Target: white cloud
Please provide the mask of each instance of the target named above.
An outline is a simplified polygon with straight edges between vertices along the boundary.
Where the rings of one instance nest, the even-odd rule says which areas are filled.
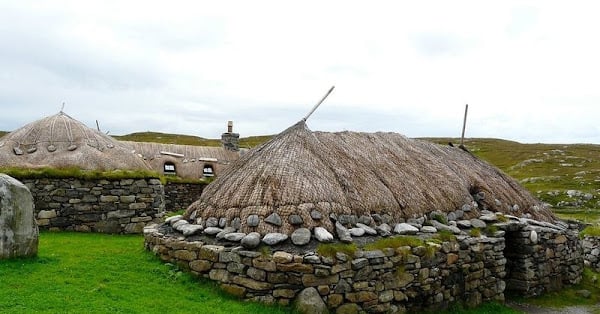
[[[600,44],[595,40],[600,23],[595,17],[599,5],[594,2],[506,1],[493,3],[477,1],[422,1],[414,3],[391,1],[306,1],[295,3],[276,1],[52,1],[23,1],[0,4],[0,40],[5,48],[0,50],[0,106],[6,108],[0,120],[0,129],[10,130],[57,111],[65,100],[67,113],[93,127],[95,118],[113,135],[148,130],[218,137],[228,119],[236,120],[236,130],[245,135],[277,133],[301,118],[332,84],[337,89],[309,121],[311,128],[324,130],[393,131],[412,136],[459,136],[464,104],[471,104],[467,136],[496,137],[532,142],[600,142],[594,116],[598,115],[600,61]]]

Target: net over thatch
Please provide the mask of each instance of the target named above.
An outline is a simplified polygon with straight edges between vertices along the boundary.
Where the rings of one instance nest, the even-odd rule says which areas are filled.
[[[184,178],[201,178],[206,176],[211,173],[205,173],[206,167],[211,167],[214,174],[218,174],[232,162],[239,158],[240,152],[226,149],[222,147],[214,147],[172,144],[143,142],[122,141],[123,144],[135,151],[135,153],[141,155],[146,162],[156,171],[163,173],[165,168],[165,164],[172,163],[175,167],[175,174]]]
[[[59,168],[74,167],[86,170],[113,170],[117,169],[132,170],[150,170],[149,166],[139,157],[132,153],[131,149],[107,135],[88,127],[61,111],[57,114],[39,120],[26,125],[0,138],[0,167],[11,167],[34,168],[46,167]]]
[[[290,233],[300,225],[290,223],[292,214],[297,222],[301,216],[302,227],[311,228],[320,225],[332,232],[333,226],[329,217],[342,215],[365,216],[389,214],[394,222],[422,216],[433,211],[452,212],[474,203],[474,195],[478,195],[479,208],[519,215],[527,213],[540,220],[550,220],[554,217],[544,206],[514,180],[489,164],[460,149],[407,138],[396,133],[311,132],[303,120],[266,143],[248,152],[226,169],[216,180],[206,187],[200,199],[186,210],[186,218],[225,218],[230,222],[236,217],[241,218],[241,232],[259,231],[262,235],[268,232]],[[274,213],[281,217],[282,225],[265,223],[264,219]],[[249,215],[258,215],[260,222],[256,227],[249,227],[246,220]]]

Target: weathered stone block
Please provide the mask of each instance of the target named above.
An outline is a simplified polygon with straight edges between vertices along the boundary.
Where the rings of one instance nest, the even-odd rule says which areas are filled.
[[[295,291],[291,289],[276,289],[274,290],[273,291],[273,296],[276,298],[285,297],[283,298],[288,298],[290,299],[295,297]]]
[[[195,260],[190,262],[189,267],[193,270],[202,273],[208,271],[213,268],[212,267],[213,263],[209,261],[203,260]]]
[[[221,289],[227,293],[237,297],[242,298],[246,296],[247,289],[243,287],[237,286],[239,285],[229,284],[221,284]]]
[[[289,264],[277,264],[277,269],[278,271],[289,272],[296,272],[300,273],[309,274],[313,272],[315,268],[311,265],[299,263],[291,263]]]
[[[273,285],[271,283],[258,281],[249,278],[238,276],[234,276],[232,280],[233,283],[243,286],[250,289],[260,291],[272,289]]]
[[[197,258],[197,256],[196,252],[192,252],[187,250],[175,250],[177,251],[173,251],[172,256],[180,260],[191,261]]]
[[[252,263],[254,267],[264,270],[269,271],[276,271],[278,265],[274,262],[266,259],[261,258],[263,257],[259,257],[254,259],[253,259]]]
[[[226,283],[230,281],[230,275],[228,271],[224,269],[211,269],[209,273],[209,277],[211,280],[218,281]]]
[[[291,263],[293,259],[293,255],[289,253],[282,251],[278,251],[273,254],[273,261],[277,263]]]
[[[0,174],[0,259],[5,259],[17,257],[27,257],[37,255],[38,249],[38,227],[35,220],[33,196],[30,191],[24,184],[13,178],[4,174]]]
[[[302,276],[302,283],[307,287],[315,287],[321,285],[328,285],[337,283],[339,280],[339,275],[333,275],[326,277],[318,277],[312,274],[306,274]]]
[[[218,262],[220,253],[224,250],[224,246],[210,245],[205,245],[200,248],[200,251],[199,258],[202,259],[214,262]]]

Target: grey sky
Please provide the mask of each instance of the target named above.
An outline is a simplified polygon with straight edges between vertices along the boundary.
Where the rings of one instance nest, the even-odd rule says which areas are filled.
[[[504,138],[523,142],[600,143],[600,87],[599,4],[593,1],[409,1],[168,1],[0,1],[0,107],[0,130],[10,131],[35,120],[58,112],[65,101],[65,112],[93,128],[99,119],[102,130],[117,135],[146,130],[217,138],[225,129],[227,120],[235,120],[235,130],[243,136],[278,133],[304,116],[332,84],[337,88],[308,122],[312,130],[392,131],[411,136],[459,136],[465,102],[470,105],[467,136]]]

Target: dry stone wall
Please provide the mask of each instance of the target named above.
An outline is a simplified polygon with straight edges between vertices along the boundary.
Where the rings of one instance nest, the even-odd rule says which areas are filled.
[[[199,199],[201,194],[203,190],[206,185],[205,183],[177,183],[169,182],[164,186],[165,202],[165,210],[168,211],[173,211],[173,212],[185,209],[194,202]]]
[[[579,225],[563,223],[557,225],[528,219],[524,219],[522,224],[506,225],[501,227],[506,230],[505,236],[507,248],[505,255],[508,260],[506,281],[508,289],[525,297],[540,295],[547,291],[557,291],[566,286],[579,283],[583,269],[584,259],[581,241],[578,236]]]
[[[188,241],[176,236],[169,236],[150,226],[145,232],[146,247],[166,262],[174,263],[194,274],[217,281],[225,291],[245,299],[286,305],[293,301],[304,289],[314,287],[330,310],[339,311],[365,311],[374,313],[414,311],[447,307],[450,303],[461,302],[474,306],[486,300],[504,300],[504,277],[506,260],[503,255],[504,238],[497,238],[458,236],[458,240],[435,244],[435,253],[431,255],[425,246],[390,248],[380,250],[358,251],[352,256],[339,252],[330,257],[311,252],[300,254],[277,251],[270,255],[236,246],[211,245],[200,241]]]
[[[448,225],[429,220],[426,225],[403,223],[394,226],[394,233],[404,233],[409,226],[415,228],[410,233],[426,242],[436,235],[428,229],[443,230],[446,235],[455,233],[455,240],[408,247],[385,248],[381,250],[360,250],[350,256],[338,251],[333,257],[315,254],[315,241],[322,242],[316,229],[313,237],[308,233],[309,244],[299,245],[291,239],[279,239],[272,243],[273,233],[262,236],[256,233],[258,242],[251,245],[246,241],[252,234],[245,235],[216,221],[211,223],[224,228],[202,226],[189,223],[181,217],[172,217],[163,224],[145,228],[145,247],[166,262],[176,264],[192,273],[218,281],[223,289],[242,298],[272,303],[288,304],[299,297],[305,289],[317,289],[322,301],[330,310],[340,313],[363,311],[370,312],[416,312],[447,307],[450,303],[461,302],[473,307],[487,300],[503,301],[505,290],[527,296],[534,296],[549,291],[555,291],[580,281],[583,268],[582,247],[578,238],[578,225],[561,222],[554,224],[492,213],[483,215],[479,218]],[[256,243],[261,243],[274,252],[271,256]]]
[[[31,190],[35,203],[35,213],[39,228],[43,230],[60,230],[109,233],[140,233],[147,224],[161,221],[165,211],[164,200],[164,188],[159,179],[84,180],[69,178],[57,179],[46,178],[42,179],[23,179],[22,182]]]
[[[588,266],[592,268],[596,271],[600,272],[600,237],[596,237],[587,235],[583,239],[582,243],[584,254],[585,262],[586,266]]]

